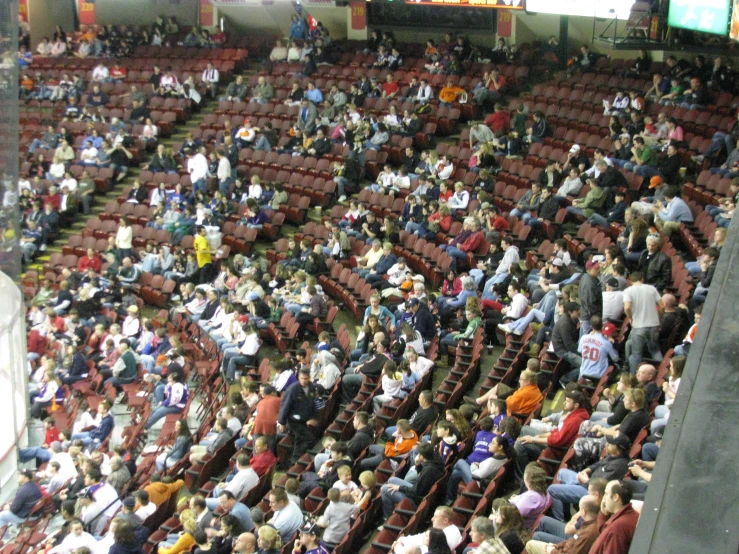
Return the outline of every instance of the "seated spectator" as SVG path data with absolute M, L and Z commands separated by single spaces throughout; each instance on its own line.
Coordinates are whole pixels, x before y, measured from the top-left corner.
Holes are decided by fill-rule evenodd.
M 19 486 L 12 501 L 5 504 L 0 512 L 0 526 L 4 526 L 17 525 L 24 522 L 31 513 L 33 508 L 42 499 L 42 492 L 39 486 L 33 479 L 33 471 L 26 469 L 19 472 L 18 476 Z
M 613 480 L 608 483 L 602 505 L 606 512 L 610 514 L 610 518 L 601 530 L 600 534 L 591 548 L 590 554 L 605 554 L 613 548 L 626 552 L 630 546 L 640 514 L 632 507 L 631 502 L 632 495 L 631 490 L 623 485 L 621 481 Z
M 550 496 L 547 490 L 547 482 L 546 473 L 535 461 L 526 466 L 523 476 L 523 483 L 527 490 L 522 494 L 512 496 L 509 500 L 519 511 L 527 528 L 531 529 L 534 523 L 546 507 L 549 502 Z
M 451 551 L 455 549 L 462 543 L 462 537 L 460 529 L 454 523 L 454 513 L 451 507 L 441 506 L 435 510 L 431 520 L 431 529 L 441 531 L 446 540 L 446 544 Z M 395 543 L 393 553 L 396 554 L 411 554 L 415 551 L 419 551 L 423 554 L 430 552 L 437 552 L 438 550 L 431 551 L 426 541 L 427 532 L 423 532 L 415 535 L 399 537 Z

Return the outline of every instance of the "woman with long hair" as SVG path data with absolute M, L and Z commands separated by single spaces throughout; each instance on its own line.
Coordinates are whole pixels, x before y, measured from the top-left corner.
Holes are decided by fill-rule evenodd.
M 127 521 L 116 520 L 114 532 L 114 544 L 110 547 L 109 554 L 143 554 L 143 550 L 139 544 L 133 525 Z
M 527 528 L 531 529 L 539 516 L 547 506 L 549 500 L 547 475 L 541 467 L 535 462 L 531 462 L 526 466 L 523 478 L 524 484 L 527 490 L 522 494 L 513 496 L 509 500 L 513 505 L 517 507 L 522 517 Z
M 526 528 L 522 517 L 517 507 L 502 498 L 498 498 L 493 503 L 493 508 L 490 518 L 496 525 L 496 535 L 504 544 L 511 554 L 521 554 L 524 552 L 525 544 L 530 538 L 530 534 Z
M 175 443 L 169 448 L 156 457 L 156 471 L 161 472 L 171 467 L 183 458 L 189 451 L 193 443 L 193 438 L 186 419 L 181 419 L 176 421 L 175 426 Z
M 433 527 L 429 529 L 424 538 L 424 542 L 428 549 L 428 554 L 451 554 L 451 553 L 446 536 L 443 530 L 434 528 Z
M 264 525 L 259 527 L 257 545 L 258 549 L 257 554 L 278 554 L 282 546 L 282 542 L 278 531 L 273 527 L 269 525 Z

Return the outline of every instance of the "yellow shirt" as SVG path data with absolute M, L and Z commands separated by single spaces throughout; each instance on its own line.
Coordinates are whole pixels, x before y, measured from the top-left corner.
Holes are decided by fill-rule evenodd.
M 200 268 L 204 267 L 203 266 L 212 262 L 210 246 L 205 236 L 197 235 L 194 240 L 194 249 L 195 249 L 198 266 Z

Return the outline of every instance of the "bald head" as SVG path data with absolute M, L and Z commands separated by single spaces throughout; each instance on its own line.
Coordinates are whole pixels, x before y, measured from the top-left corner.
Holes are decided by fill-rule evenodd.
M 579 503 L 579 505 L 583 519 L 586 521 L 595 520 L 600 512 L 600 503 L 599 499 L 594 496 L 588 495 L 582 497 Z
M 241 533 L 235 541 L 233 551 L 242 554 L 250 554 L 254 552 L 256 547 L 256 538 L 254 534 L 250 533 Z
M 668 309 L 673 309 L 676 305 L 676 298 L 674 295 L 670 294 L 664 294 L 662 297 L 662 302 L 665 308 Z

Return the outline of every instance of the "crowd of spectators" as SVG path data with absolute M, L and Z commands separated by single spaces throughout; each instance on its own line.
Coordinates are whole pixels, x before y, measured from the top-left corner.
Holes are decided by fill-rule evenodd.
M 690 298 L 677 298 L 669 248 L 695 216 L 681 194 L 683 130 L 669 117 L 653 125 L 642 116 L 650 103 L 684 102 L 693 110 L 707 105 L 705 87 L 725 87 L 719 62 L 710 73 L 668 62 L 669 78 L 690 87 L 665 98 L 666 86 L 655 77 L 653 94 L 629 91 L 604 104 L 614 134 L 612 151 L 572 144 L 565 163 L 553 159 L 513 203 L 494 193 L 502 164 L 554 135 L 543 113 L 507 112 L 502 101 L 513 92 L 498 66 L 486 71 L 474 86 L 461 80 L 473 62 L 518 63 L 518 51 L 501 40 L 488 52 L 450 34 L 425 46 L 424 70 L 446 76 L 437 88 L 415 75 L 399 83 L 392 72 L 404 66 L 403 46 L 388 32 L 373 32 L 361 55 L 373 57 L 369 69 L 388 70 L 383 80 L 364 74 L 347 87 L 321 91 L 311 79 L 321 64 L 338 64 L 343 48 L 318 21 L 294 16 L 287 41 L 277 40 L 254 87 L 239 76 L 226 85 L 210 63 L 196 82 L 180 84 L 172 70 L 154 67 L 153 95 L 273 105 L 278 95 L 266 76 L 277 63 L 298 62 L 304 65 L 284 103 L 298 110 L 287 137 L 247 119 L 239 128 L 226 127 L 212 145 L 190 134 L 176 152 L 158 143 L 158 131 L 144 108 L 150 96 L 131 87 L 132 112 L 138 115 L 101 137 L 93 127 L 78 154 L 67 136 L 65 122 L 94 120 L 108 99 L 97 84 L 81 103 L 87 83 L 62 85 L 35 98 L 65 102 L 64 119 L 30 144 L 28 176 L 18 183 L 24 230 L 19 241 L 27 264 L 80 208 L 88 214 L 95 185 L 83 167 L 112 167 L 114 180 L 125 179 L 133 141 L 152 154 L 145 170 L 189 174 L 191 187 L 134 183 L 124 201 L 156 208 L 147 226 L 171 232 L 169 244 L 134 246 L 132 226 L 123 215 L 104 252 L 91 249 L 56 280 L 43 279 L 28 309 L 31 416 L 44 427 L 44 443 L 21 451 L 21 461 L 38 467 L 21 471 L 16 498 L 0 512 L 0 525 L 29 525 L 42 509 L 61 513 L 65 526 L 49 540 L 54 552 L 202 552 L 275 553 L 284 545 L 319 554 L 338 548 L 364 518 L 389 530 L 404 507 L 433 507 L 429 531 L 399 537 L 390 547 L 397 554 L 447 554 L 464 544 L 479 554 L 558 552 L 626 553 L 629 546 L 726 233 L 722 228 L 688 269 L 696 286 Z M 283 186 L 239 171 L 242 153 L 249 149 L 317 158 L 332 155 L 335 143 L 348 150 L 333 167 L 342 217 L 326 218 L 323 236 L 290 237 L 284 250 L 219 257 L 225 221 L 261 232 L 288 199 Z M 478 117 L 470 122 L 468 160 L 411 145 L 370 176 L 368 152 L 389 150 L 394 135 L 417 139 L 431 106 L 445 108 L 472 103 Z M 513 345 L 523 343 L 508 376 L 476 396 L 448 406 L 428 389 L 433 375 L 453 376 L 474 345 Z M 337 263 L 372 289 L 354 346 L 323 324 L 334 306 Z M 137 44 L 160 45 L 178 31 L 160 19 L 149 31 L 112 27 L 80 40 L 75 56 L 124 56 Z M 200 489 L 178 515 L 177 533 L 163 534 L 153 522 L 180 493 L 186 468 L 196 475 L 216 459 L 227 476 L 214 487 Z M 436 288 L 414 260 L 401 254 L 408 236 L 438 244 L 449 261 Z M 473 484 L 484 489 L 516 491 L 491 500 L 467 528 L 458 525 L 453 506 Z M 143 280 L 156 275 L 177 286 L 162 314 L 144 315 Z M 576 227 L 587 222 L 615 238 L 606 248 L 578 248 Z M 127 404 L 143 440 L 119 445 L 114 415 Z M 362 190 L 403 199 L 402 212 L 391 216 L 352 196 Z M 718 135 L 708 157 L 731 175 L 733 143 Z M 337 437 L 325 431 L 339 405 L 359 406 Z M 721 227 L 732 217 L 736 199 L 731 196 L 706 209 Z M 101 61 L 91 76 L 100 83 L 126 76 L 122 66 Z M 197 395 L 207 403 L 208 424 L 192 432 L 191 401 Z M 387 114 L 363 109 L 368 97 L 411 104 L 402 113 L 388 103 Z M 186 46 L 210 46 L 216 38 L 195 28 L 181 42 Z M 541 417 L 542 402 L 562 388 L 562 409 Z M 593 70 L 597 60 L 584 46 L 571 71 Z M 277 343 L 295 323 L 290 347 L 265 355 L 265 342 Z M 531 264 L 524 249 L 547 243 L 552 249 Z M 37 48 L 39 55 L 60 55 L 57 36 Z M 645 178 L 641 190 L 630 189 L 626 172 Z M 565 233 L 547 234 L 563 209 Z M 140 137 L 129 136 L 128 124 L 143 123 Z M 271 488 L 277 465 L 290 471 Z M 454 177 L 464 168 L 476 177 L 469 183 Z M 529 239 L 513 232 L 521 222 L 531 229 Z M 541 50 L 548 57 L 559 51 L 551 39 Z M 399 401 L 408 408 L 405 417 L 393 417 Z M 228 395 L 213 384 L 241 386 Z M 75 416 L 59 429 L 59 412 Z M 50 165 L 38 149 L 55 151 Z M 82 166 L 79 182 L 68 164 Z M 646 74 L 641 56 L 633 71 Z M 233 453 L 233 468 L 219 456 Z M 315 511 L 314 496 L 326 501 Z

